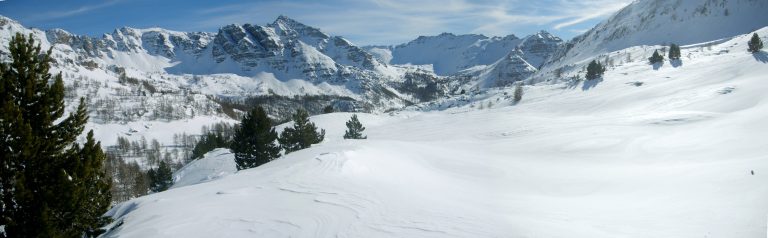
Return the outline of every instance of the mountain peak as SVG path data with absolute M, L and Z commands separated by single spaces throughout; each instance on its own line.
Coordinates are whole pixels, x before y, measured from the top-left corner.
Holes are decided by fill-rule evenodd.
M 273 23 L 273 25 L 286 25 L 292 27 L 308 27 L 308 26 L 294 19 L 284 15 L 279 15 Z

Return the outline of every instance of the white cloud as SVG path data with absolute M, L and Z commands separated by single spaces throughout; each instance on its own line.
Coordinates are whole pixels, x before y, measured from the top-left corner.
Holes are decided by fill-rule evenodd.
M 98 4 L 81 6 L 77 8 L 68 10 L 43 13 L 36 16 L 32 16 L 27 20 L 34 21 L 42 21 L 47 20 L 58 19 L 78 15 L 106 7 L 114 5 L 120 2 L 122 0 L 111 0 Z
M 632 0 L 595 0 L 591 1 L 583 1 L 577 2 L 563 1 L 563 9 L 569 9 L 564 13 L 570 16 L 570 20 L 555 25 L 553 28 L 558 30 L 564 28 L 572 26 L 589 20 L 609 16 L 627 5 Z
M 331 2 L 308 2 L 297 0 L 285 0 L 283 1 L 261 1 L 223 6 L 199 11 L 198 21 L 194 25 L 207 28 L 214 28 L 233 23 L 250 23 L 263 24 L 282 14 L 292 17 L 309 25 L 315 26 L 331 34 L 344 36 L 359 44 L 393 44 L 405 42 L 421 35 L 438 34 L 442 32 L 483 34 L 490 35 L 526 34 L 541 30 L 555 30 L 567 35 L 582 31 L 585 26 L 579 24 L 606 17 L 625 6 L 633 0 L 546 0 L 534 1 L 512 0 L 423 0 L 419 1 L 405 0 L 335 0 Z M 570 29 L 576 26 L 580 29 Z

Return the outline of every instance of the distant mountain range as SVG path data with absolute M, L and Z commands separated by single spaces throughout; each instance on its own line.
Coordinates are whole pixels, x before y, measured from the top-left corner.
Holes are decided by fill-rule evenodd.
M 457 83 L 452 76 L 489 78 L 491 74 L 503 78 L 482 86 L 500 86 L 525 79 L 560 47 L 562 40 L 544 31 L 522 38 L 511 35 L 503 37 L 489 37 L 481 35 L 457 35 L 446 33 L 436 36 L 422 36 L 406 44 L 394 46 L 360 47 L 339 36 L 332 36 L 282 15 L 273 22 L 263 26 L 248 24 L 223 26 L 216 33 L 198 32 L 179 32 L 159 28 L 139 29 L 124 27 L 99 37 L 76 35 L 61 29 L 40 30 L 27 28 L 16 21 L 0 16 L 0 52 L 7 52 L 7 43 L 15 33 L 31 34 L 46 47 L 54 46 L 55 69 L 73 77 L 84 74 L 118 81 L 120 77 L 131 77 L 150 85 L 163 85 L 168 93 L 189 90 L 216 98 L 223 97 L 236 100 L 251 97 L 322 95 L 336 97 L 326 102 L 340 110 L 365 111 L 383 111 L 426 101 L 460 89 L 477 86 L 476 82 L 471 84 Z
M 340 36 L 333 36 L 284 16 L 264 26 L 248 24 L 223 26 L 216 33 L 198 32 L 180 32 L 157 28 L 144 29 L 120 28 L 101 37 L 79 36 L 60 29 L 43 30 L 26 28 L 12 19 L 0 16 L 0 57 L 7 53 L 7 42 L 16 33 L 32 34 L 46 47 L 54 46 L 55 69 L 73 77 L 83 76 L 104 81 L 118 81 L 120 77 L 130 77 L 170 92 L 192 91 L 216 99 L 240 100 L 250 97 L 282 97 L 331 96 L 325 103 L 346 111 L 384 111 L 426 101 L 463 90 L 505 86 L 522 81 L 531 83 L 582 74 L 583 66 L 592 59 L 613 60 L 607 53 L 639 45 L 659 45 L 669 43 L 687 44 L 712 41 L 757 29 L 768 23 L 768 2 L 761 0 L 745 0 L 735 1 L 713 0 L 688 1 L 647 0 L 634 2 L 584 34 L 566 42 L 544 31 L 520 38 L 514 35 L 494 37 L 445 33 L 435 36 L 422 36 L 408 43 L 391 46 L 358 46 Z

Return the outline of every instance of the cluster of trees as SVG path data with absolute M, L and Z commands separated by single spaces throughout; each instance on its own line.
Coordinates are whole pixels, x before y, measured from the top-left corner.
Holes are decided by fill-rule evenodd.
M 591 80 L 599 78 L 603 75 L 606 69 L 601 63 L 596 60 L 594 60 L 590 62 L 590 63 L 587 67 L 586 80 Z
M 115 153 L 107 153 L 105 168 L 107 175 L 112 178 L 112 187 L 110 191 L 112 195 L 112 203 L 118 203 L 123 202 L 133 198 L 145 195 L 150 191 L 149 186 L 149 179 L 146 172 L 142 169 L 136 161 L 128 162 L 120 155 Z
M 296 151 L 308 148 L 313 144 L 319 143 L 323 141 L 325 134 L 324 128 L 317 132 L 317 128 L 315 124 L 309 121 L 309 115 L 307 111 L 303 110 L 297 110 L 295 114 L 292 116 L 293 126 L 285 128 L 278 139 L 281 146 L 285 151 L 286 154 Z
M 193 148 L 191 158 L 194 159 L 202 157 L 206 153 L 211 151 L 217 148 L 226 148 L 230 147 L 231 142 L 229 137 L 228 139 L 223 133 L 219 132 L 209 132 L 209 133 L 202 135 L 200 139 Z
M 671 43 L 669 49 L 667 53 L 667 57 L 671 60 L 680 60 L 681 56 L 681 51 L 680 46 L 674 43 Z M 654 52 L 651 57 L 648 58 L 649 63 L 653 65 L 653 64 L 662 63 L 665 59 L 664 55 L 657 50 L 654 50 Z M 661 50 L 666 51 L 666 48 Z
M 325 130 L 317 128 L 315 124 L 309 121 L 309 112 L 299 109 L 292 116 L 293 125 L 284 129 L 279 136 L 274 127 L 265 110 L 261 107 L 257 106 L 248 113 L 242 120 L 239 128 L 235 129 L 235 134 L 230 148 L 235 155 L 235 161 L 238 170 L 253 168 L 267 163 L 279 157 L 282 149 L 286 154 L 311 147 L 311 145 L 319 143 L 323 141 L 325 136 Z M 367 139 L 362 133 L 365 129 L 358 119 L 354 114 L 346 124 L 348 129 L 345 133 L 344 139 Z
M 759 52 L 763 47 L 763 43 L 758 34 L 754 33 L 752 37 L 748 43 L 748 51 L 752 53 Z M 668 58 L 671 60 L 681 60 L 681 50 L 679 44 L 671 43 L 668 53 Z M 652 56 L 648 59 L 650 64 L 655 64 L 660 63 L 664 61 L 664 56 L 657 51 L 659 50 L 655 50 Z
M 160 161 L 157 168 L 151 168 L 147 173 L 148 178 L 149 182 L 149 187 L 152 192 L 159 192 L 164 191 L 168 189 L 173 185 L 173 181 L 171 167 L 164 161 Z
M 88 133 L 84 144 L 78 144 L 76 140 L 83 132 L 88 119 L 86 104 L 82 97 L 76 111 L 64 117 L 64 86 L 61 73 L 54 77 L 48 72 L 52 63 L 50 50 L 43 54 L 31 35 L 26 37 L 18 32 L 11 40 L 9 48 L 11 63 L 0 63 L 0 139 L 0 213 L 0 237 L 94 237 L 103 232 L 99 229 L 108 222 L 108 218 L 102 216 L 110 206 L 111 196 L 110 189 L 111 183 L 103 167 L 106 156 L 101 149 L 100 143 L 94 139 L 92 131 Z

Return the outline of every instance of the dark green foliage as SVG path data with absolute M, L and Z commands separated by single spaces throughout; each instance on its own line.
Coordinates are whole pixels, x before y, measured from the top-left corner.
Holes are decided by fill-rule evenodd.
M 306 110 L 312 115 L 324 113 L 324 109 L 329 105 L 333 105 L 334 112 L 349 111 L 369 111 L 373 109 L 373 105 L 369 102 L 365 101 L 358 101 L 352 98 L 344 96 L 326 95 L 296 95 L 292 96 L 270 95 L 261 95 L 259 96 L 252 96 L 242 99 L 213 98 L 213 100 L 225 107 L 238 110 L 245 112 L 251 111 L 255 107 L 260 106 L 273 117 L 275 126 L 279 122 L 288 121 L 297 108 L 301 108 Z M 236 119 L 241 119 L 241 115 L 236 115 Z
M 595 60 L 594 60 L 590 62 L 590 63 L 587 67 L 586 80 L 591 80 L 599 78 L 603 75 L 606 69 L 603 65 Z
M 323 112 L 324 114 L 333 113 L 334 111 L 334 110 L 333 106 L 329 105 L 323 108 Z
M 670 60 L 679 60 L 681 56 L 681 51 L 679 45 L 675 44 L 671 44 L 668 56 Z
M 664 58 L 660 53 L 656 50 L 652 56 L 653 57 L 648 58 L 650 63 L 650 64 L 654 64 L 663 62 Z
M 277 138 L 277 134 L 273 127 L 271 122 L 263 108 L 258 106 L 246 115 L 241 122 L 240 127 L 236 130 L 234 138 L 230 149 L 235 153 L 235 159 L 238 170 L 253 168 L 272 161 L 280 156 L 280 148 L 274 143 Z
M 112 177 L 112 190 L 111 188 L 112 200 L 114 203 L 118 203 L 126 201 L 133 198 L 145 195 L 149 192 L 149 183 L 148 174 L 142 170 L 138 164 L 134 161 L 126 163 L 123 158 L 113 153 L 108 153 L 106 159 L 106 171 L 108 175 Z
M 1 237 L 92 237 L 101 233 L 100 229 L 108 220 L 101 215 L 107 211 L 111 198 L 110 189 L 111 185 L 103 167 L 105 156 L 101 149 L 100 143 L 94 140 L 92 132 L 88 133 L 86 144 L 79 146 L 75 140 L 83 131 L 88 118 L 85 102 L 82 98 L 76 111 L 64 118 L 64 86 L 61 74 L 54 77 L 49 73 L 51 60 L 49 51 L 45 54 L 41 53 L 40 45 L 36 45 L 31 35 L 27 37 L 18 33 L 11 41 L 9 49 L 11 62 L 0 64 L 0 158 L 0 226 L 5 227 Z
M 514 103 L 517 103 L 521 101 L 523 96 L 523 89 L 521 84 L 519 83 L 518 83 L 515 88 L 515 90 L 513 96 Z
M 230 147 L 230 141 L 222 134 L 218 132 L 209 132 L 201 137 L 200 141 L 196 144 L 192 152 L 192 159 L 196 159 L 202 157 L 206 153 L 211 151 L 217 148 L 226 148 Z
M 309 122 L 309 115 L 307 111 L 299 109 L 292 117 L 294 123 L 293 127 L 285 128 L 278 139 L 286 154 L 303 149 L 308 148 L 313 144 L 319 143 L 324 140 L 325 131 L 323 128 L 319 133 L 314 123 Z
M 362 133 L 365 129 L 365 126 L 364 128 L 356 115 L 352 115 L 351 120 L 346 122 L 347 129 L 345 132 L 344 139 L 367 139 L 367 136 L 363 136 Z
M 158 168 L 154 169 L 155 168 L 151 169 L 147 172 L 150 186 L 150 190 L 154 192 L 161 192 L 166 190 L 170 188 L 173 184 L 172 172 L 170 166 L 164 161 L 160 161 Z
M 763 43 L 758 34 L 756 33 L 754 33 L 751 39 L 748 43 L 748 51 L 752 53 L 755 53 L 760 51 L 763 47 Z

